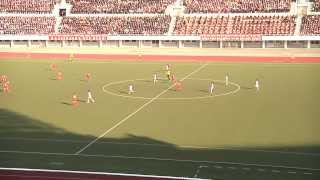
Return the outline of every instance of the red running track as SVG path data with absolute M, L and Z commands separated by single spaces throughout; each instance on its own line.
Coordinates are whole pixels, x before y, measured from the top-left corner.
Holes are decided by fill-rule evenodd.
M 77 60 L 87 60 L 91 59 L 98 60 L 110 60 L 133 61 L 200 61 L 235 62 L 309 62 L 313 62 L 320 63 L 320 57 L 269 57 L 247 56 L 195 56 L 173 55 L 139 55 L 123 54 L 125 55 L 119 54 L 115 55 L 109 54 L 73 54 Z M 70 54 L 56 53 L 20 53 L 4 52 L 0 52 L 0 58 L 21 58 L 44 59 L 65 59 L 69 58 Z

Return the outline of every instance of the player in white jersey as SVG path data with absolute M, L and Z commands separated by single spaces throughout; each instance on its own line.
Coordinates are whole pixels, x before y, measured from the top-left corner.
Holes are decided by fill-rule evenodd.
M 210 87 L 210 94 L 212 95 L 215 88 L 214 82 L 211 82 Z
M 169 71 L 170 69 L 170 64 L 166 64 L 166 71 Z
M 228 73 L 225 77 L 225 85 L 228 86 L 229 82 L 229 78 Z
M 157 74 L 154 74 L 153 77 L 153 83 L 156 84 L 158 80 L 157 78 Z
M 87 103 L 91 103 L 89 102 L 95 103 L 95 101 L 92 96 L 92 94 L 90 90 L 88 90 L 87 95 L 88 93 L 87 102 Z
M 132 83 L 131 85 L 130 83 L 129 88 L 128 94 L 130 94 L 134 93 L 134 89 Z
M 260 83 L 258 79 L 256 79 L 255 83 L 255 87 L 258 92 L 260 89 Z

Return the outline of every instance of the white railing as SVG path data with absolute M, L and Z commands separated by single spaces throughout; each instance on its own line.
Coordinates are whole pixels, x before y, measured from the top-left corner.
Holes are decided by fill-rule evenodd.
M 216 35 L 196 36 L 198 35 L 191 36 L 169 35 L 152 35 L 154 36 L 146 35 L 67 35 L 53 34 L 51 35 L 0 35 L 0 40 L 4 41 L 5 40 L 47 40 L 58 40 L 56 41 L 65 40 L 95 40 L 93 41 L 102 40 L 113 40 L 117 41 L 124 40 L 130 40 L 143 41 L 150 40 L 171 41 L 201 41 L 199 40 L 206 41 L 320 41 L 320 36 L 272 36 L 250 35 Z
M 320 35 L 316 36 L 262 36 L 262 41 L 320 41 Z

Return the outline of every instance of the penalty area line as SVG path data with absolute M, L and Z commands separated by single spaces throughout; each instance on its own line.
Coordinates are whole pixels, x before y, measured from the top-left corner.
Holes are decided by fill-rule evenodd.
M 164 90 L 141 106 L 136 110 L 127 116 L 110 128 L 103 133 L 99 136 L 80 149 L 75 153 L 76 155 L 79 154 L 85 150 L 100 139 L 102 138 L 115 129 L 123 123 L 129 119 L 144 108 L 150 104 L 162 95 L 164 94 L 171 89 L 174 85 L 171 85 L 171 86 Z M 193 71 L 183 78 L 180 80 L 182 81 L 188 78 L 192 75 L 196 73 L 202 69 L 209 64 L 207 63 L 206 63 L 201 66 Z

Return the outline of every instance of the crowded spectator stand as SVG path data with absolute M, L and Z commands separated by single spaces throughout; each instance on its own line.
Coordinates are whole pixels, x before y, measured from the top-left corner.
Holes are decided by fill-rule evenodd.
M 108 41 L 119 41 L 118 46 L 120 46 L 122 41 L 145 41 L 156 41 L 160 46 L 167 41 L 175 42 L 179 48 L 183 41 L 196 41 L 201 48 L 202 41 L 209 42 L 236 41 L 241 42 L 262 42 L 267 37 L 276 39 L 290 37 L 308 42 L 317 39 L 319 34 L 319 0 L 307 5 L 311 11 L 301 15 L 292 7 L 299 1 L 288 0 L 166 0 L 0 0 L 0 39 L 15 44 L 10 41 L 19 40 L 32 41 L 36 40 L 47 41 L 98 41 L 101 48 Z M 170 12 L 178 9 L 183 12 L 175 13 Z M 311 39 L 310 36 L 317 36 Z

